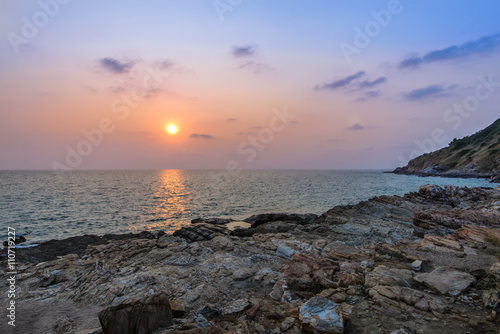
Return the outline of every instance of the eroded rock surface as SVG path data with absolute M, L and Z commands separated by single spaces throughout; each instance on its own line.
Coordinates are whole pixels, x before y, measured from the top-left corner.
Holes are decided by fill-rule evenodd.
M 374 333 L 437 333 L 441 334 L 496 333 L 500 324 L 500 260 L 499 224 L 496 218 L 500 208 L 500 189 L 441 187 L 429 185 L 421 187 L 420 191 L 402 196 L 382 196 L 354 205 L 333 208 L 321 216 L 272 214 L 254 216 L 246 220 L 254 225 L 244 233 L 232 236 L 226 225 L 230 219 L 200 219 L 172 235 L 149 233 L 125 237 L 89 238 L 55 241 L 38 248 L 19 250 L 19 259 L 16 303 L 20 317 L 16 327 L 26 333 L 49 333 L 65 331 L 77 333 L 127 333 L 142 327 L 145 333 Z M 73 253 L 61 250 L 70 243 L 76 245 Z M 5 262 L 1 269 L 2 280 L 6 279 Z

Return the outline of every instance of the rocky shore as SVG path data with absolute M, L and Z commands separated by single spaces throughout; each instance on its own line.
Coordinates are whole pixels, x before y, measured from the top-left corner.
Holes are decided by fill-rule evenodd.
M 490 189 L 426 185 L 417 192 L 399 196 L 381 196 L 353 205 L 335 207 L 320 216 L 293 214 L 260 214 L 237 223 L 222 219 L 199 219 L 172 234 L 144 232 L 138 235 L 112 236 L 87 236 L 49 242 L 30 249 L 18 249 L 16 292 L 16 328 L 1 323 L 2 333 L 235 333 L 380 333 L 403 334 L 426 333 L 500 333 L 500 187 Z M 6 259 L 2 258 L 1 280 L 7 280 Z M 0 304 L 7 305 L 6 295 L 2 294 Z
M 456 169 L 446 170 L 436 164 L 422 169 L 418 168 L 413 168 L 410 166 L 398 167 L 394 171 L 386 173 L 391 173 L 403 175 L 414 175 L 424 177 L 431 177 L 429 176 L 438 177 L 461 178 L 483 178 L 488 180 L 493 183 L 500 183 L 500 172 L 498 171 L 485 172 L 480 170 L 474 165 Z

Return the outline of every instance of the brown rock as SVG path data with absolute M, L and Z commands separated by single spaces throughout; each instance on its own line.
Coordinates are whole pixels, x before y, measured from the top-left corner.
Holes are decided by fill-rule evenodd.
M 415 277 L 416 281 L 423 283 L 431 289 L 440 294 L 444 294 L 457 295 L 468 289 L 476 280 L 473 276 L 467 273 L 444 267 L 440 267 L 429 273 L 420 274 Z
M 493 237 L 500 238 L 500 230 L 491 228 L 471 225 L 463 225 L 456 233 L 456 237 L 463 240 L 476 243 L 485 243 L 485 238 L 489 236 L 489 237 Z
M 290 265 L 285 269 L 283 277 L 286 279 L 290 288 L 300 290 L 319 289 L 333 287 L 337 287 L 333 280 L 334 278 L 334 274 L 340 269 L 336 262 L 326 259 L 317 258 L 300 253 L 293 255 Z
M 99 312 L 99 319 L 104 334 L 145 334 L 150 333 L 158 328 L 169 324 L 172 318 L 172 312 L 167 295 L 163 291 L 144 299 L 114 306 L 108 308 Z

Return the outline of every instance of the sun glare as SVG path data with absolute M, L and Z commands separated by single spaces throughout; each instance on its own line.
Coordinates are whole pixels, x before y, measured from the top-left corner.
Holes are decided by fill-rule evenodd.
M 178 127 L 174 124 L 169 124 L 166 128 L 167 132 L 170 134 L 176 134 L 178 131 Z

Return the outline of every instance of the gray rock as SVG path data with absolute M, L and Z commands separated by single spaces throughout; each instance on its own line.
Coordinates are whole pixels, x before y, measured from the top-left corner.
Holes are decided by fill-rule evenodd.
M 326 333 L 339 334 L 344 332 L 343 318 L 340 306 L 325 298 L 326 297 L 317 296 L 310 299 L 299 307 L 299 320 L 304 330 L 312 331 L 315 333 Z
M 440 267 L 429 273 L 420 274 L 415 277 L 415 280 L 426 285 L 427 287 L 440 294 L 449 294 L 454 296 L 458 295 L 469 288 L 471 284 L 475 283 L 476 279 L 470 274 L 445 267 Z
M 291 258 L 296 252 L 296 251 L 289 247 L 280 244 L 276 250 L 276 254 L 284 258 Z

